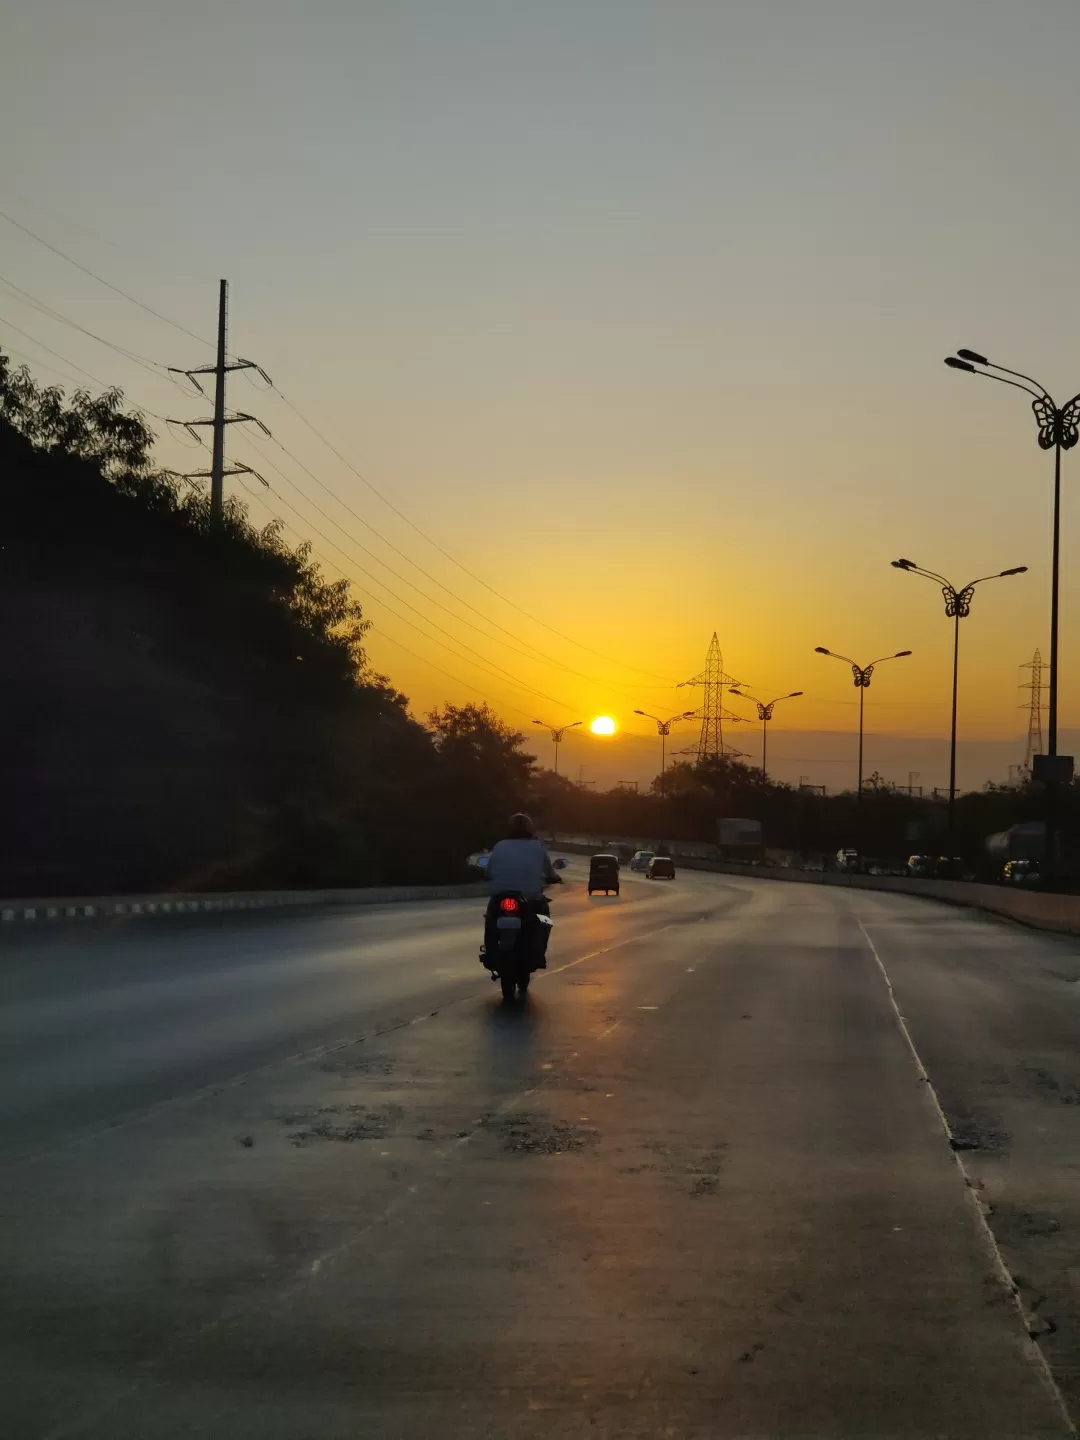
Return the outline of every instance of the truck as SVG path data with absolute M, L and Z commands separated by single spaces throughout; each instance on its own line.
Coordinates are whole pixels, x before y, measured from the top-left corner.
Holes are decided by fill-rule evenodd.
M 764 854 L 762 824 L 756 820 L 732 817 L 718 819 L 716 827 L 718 849 L 723 859 L 749 862 L 761 860 Z

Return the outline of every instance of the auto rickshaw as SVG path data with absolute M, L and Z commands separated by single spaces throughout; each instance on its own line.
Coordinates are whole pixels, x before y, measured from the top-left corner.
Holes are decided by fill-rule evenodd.
M 588 886 L 588 892 L 590 896 L 596 891 L 602 890 L 605 894 L 620 894 L 619 863 L 616 855 L 607 853 L 593 855 L 590 859 Z

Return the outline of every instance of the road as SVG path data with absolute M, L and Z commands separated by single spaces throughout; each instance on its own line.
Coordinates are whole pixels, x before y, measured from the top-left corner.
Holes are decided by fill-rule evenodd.
M 476 960 L 480 907 L 476 900 L 302 915 L 202 917 L 7 934 L 0 941 L 0 1250 L 5 1292 L 0 1379 L 7 1437 L 211 1437 L 328 1440 L 349 1437 L 1049 1436 L 1074 1433 L 1064 1407 L 1080 1414 L 1080 946 L 909 897 L 684 873 L 671 885 L 626 877 L 621 898 L 585 897 L 576 861 L 555 901 L 551 963 L 523 1007 L 505 1007 Z

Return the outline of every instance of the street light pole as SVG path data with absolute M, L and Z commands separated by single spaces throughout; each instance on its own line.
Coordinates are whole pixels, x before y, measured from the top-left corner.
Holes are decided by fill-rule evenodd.
M 557 777 L 559 773 L 559 747 L 567 730 L 583 724 L 581 720 L 567 724 L 561 727 L 553 727 L 540 720 L 534 720 L 532 723 L 548 730 L 554 746 L 554 773 Z
M 758 716 L 762 723 L 762 762 L 761 767 L 763 780 L 767 780 L 767 725 L 772 718 L 775 704 L 782 700 L 801 696 L 803 692 L 791 692 L 785 696 L 775 697 L 771 702 L 762 702 L 747 692 L 733 687 L 729 693 L 736 696 L 749 699 L 756 705 Z
M 975 586 L 990 580 L 1026 573 L 1028 566 L 1017 566 L 975 580 L 962 587 L 956 587 L 942 576 L 918 566 L 915 562 L 903 558 L 892 562 L 893 567 L 928 579 L 940 587 L 945 603 L 946 617 L 954 619 L 954 639 L 950 751 L 950 772 L 947 829 L 949 845 L 949 856 L 951 860 L 955 834 L 958 668 L 959 621 L 969 616 Z
M 1021 389 L 1032 397 L 1031 407 L 1038 427 L 1037 442 L 1042 450 L 1054 450 L 1054 478 L 1052 535 L 1048 752 L 1051 762 L 1045 777 L 1047 789 L 1047 821 L 1046 854 L 1047 879 L 1052 887 L 1056 880 L 1057 850 L 1056 824 L 1057 787 L 1061 778 L 1072 778 L 1071 756 L 1067 765 L 1059 768 L 1056 763 L 1058 738 L 1058 661 L 1061 453 L 1074 447 L 1080 439 L 1080 394 L 1075 395 L 1062 406 L 1058 406 L 1046 388 L 1032 377 L 992 362 L 978 352 L 962 348 L 943 362 L 948 366 Z
M 864 700 L 866 691 L 869 687 L 874 668 L 878 665 L 894 658 L 902 658 L 913 654 L 909 649 L 888 656 L 880 657 L 865 666 L 860 666 L 855 662 L 824 647 L 817 646 L 815 652 L 838 659 L 851 667 L 854 685 L 859 689 L 859 721 L 857 806 L 861 814 L 863 775 Z
M 661 739 L 662 749 L 662 764 L 659 789 L 660 797 L 664 799 L 665 789 L 666 755 L 666 740 L 670 734 L 671 726 L 679 720 L 692 718 L 696 712 L 692 711 L 682 712 L 665 720 L 641 709 L 635 709 L 634 713 L 654 720 L 657 726 L 657 732 Z

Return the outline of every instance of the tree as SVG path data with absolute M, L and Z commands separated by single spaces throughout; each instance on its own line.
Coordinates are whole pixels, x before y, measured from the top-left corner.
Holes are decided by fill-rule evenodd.
M 405 699 L 370 669 L 364 646 L 368 623 L 345 581 L 326 581 L 305 545 L 290 550 L 277 523 L 256 529 L 241 502 L 229 501 L 221 525 L 211 524 L 206 495 L 152 464 L 151 433 L 114 390 L 98 398 L 42 389 L 0 355 L 0 494 L 6 516 L 0 590 L 6 644 L 0 663 L 0 737 L 10 778 L 0 859 L 7 894 L 304 884 L 350 885 L 447 879 L 462 871 L 454 835 L 417 820 L 439 788 L 439 758 L 431 733 L 408 716 Z
M 0 417 L 39 450 L 93 461 L 106 474 L 144 471 L 149 465 L 154 436 L 139 412 L 125 412 L 122 408 L 123 392 L 114 387 L 95 397 L 85 389 L 77 389 L 68 402 L 62 387 L 40 387 L 25 365 L 12 370 L 9 358 L 0 352 Z
M 509 815 L 525 807 L 530 795 L 536 759 L 521 750 L 526 736 L 503 723 L 486 704 L 458 706 L 450 704 L 429 713 L 428 724 L 438 758 L 437 821 L 456 836 L 462 855 L 491 843 L 504 833 Z

